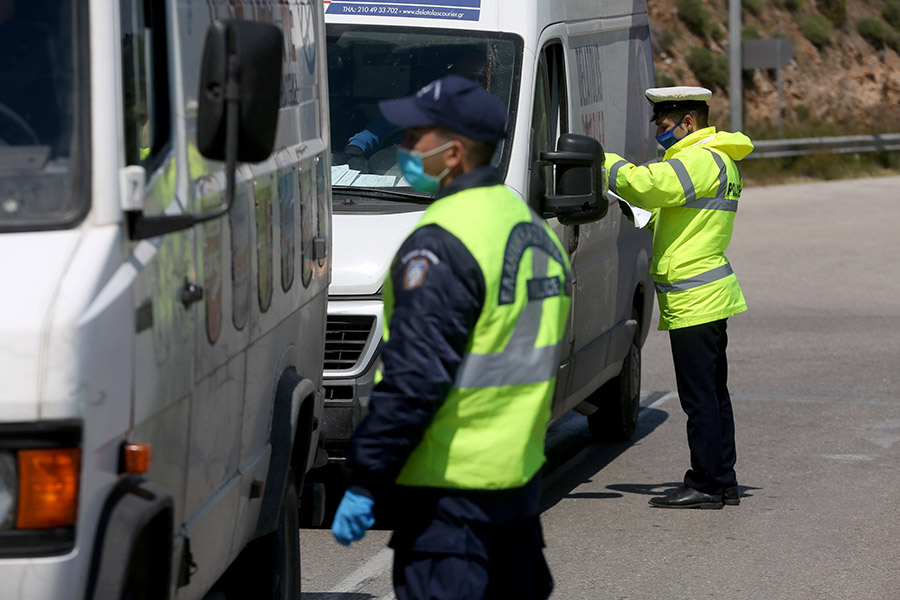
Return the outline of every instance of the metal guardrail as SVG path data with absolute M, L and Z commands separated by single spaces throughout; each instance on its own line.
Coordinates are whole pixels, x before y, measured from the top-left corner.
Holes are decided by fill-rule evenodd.
M 839 154 L 869 152 L 900 151 L 900 133 L 892 134 L 858 135 L 834 137 L 803 138 L 754 141 L 754 150 L 745 159 L 779 158 L 821 153 L 835 153 Z

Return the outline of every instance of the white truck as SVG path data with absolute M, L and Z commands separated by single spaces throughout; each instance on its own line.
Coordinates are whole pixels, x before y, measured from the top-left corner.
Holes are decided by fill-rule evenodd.
M 651 234 L 636 228 L 617 207 L 608 210 L 601 145 L 641 165 L 656 159 L 656 145 L 644 90 L 654 84 L 649 24 L 645 0 L 325 0 L 333 152 L 334 270 L 329 296 L 325 370 L 326 403 L 323 435 L 330 459 L 339 464 L 350 435 L 364 413 L 371 392 L 383 323 L 380 291 L 393 254 L 420 217 L 429 199 L 409 188 L 396 167 L 395 152 L 404 135 L 379 121 L 378 100 L 408 95 L 440 76 L 453 72 L 479 81 L 507 105 L 510 117 L 508 135 L 492 160 L 506 183 L 548 220 L 569 252 L 575 278 L 572 309 L 553 402 L 554 420 L 575 408 L 588 415 L 592 433 L 612 439 L 628 439 L 636 427 L 640 396 L 640 353 L 651 319 L 653 288 L 648 269 L 651 252 Z
M 298 492 L 316 458 L 323 406 L 322 367 L 330 261 L 331 211 L 323 5 L 317 0 L 258 0 L 246 3 L 181 0 L 0 0 L 0 381 L 0 597 L 12 600 L 105 599 L 300 598 Z

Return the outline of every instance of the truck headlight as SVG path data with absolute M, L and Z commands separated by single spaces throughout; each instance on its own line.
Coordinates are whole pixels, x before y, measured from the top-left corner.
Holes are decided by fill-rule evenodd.
M 16 459 L 13 453 L 4 451 L 0 451 L 0 530 L 4 530 L 13 528 L 16 516 L 16 500 L 18 493 L 18 485 L 16 463 Z

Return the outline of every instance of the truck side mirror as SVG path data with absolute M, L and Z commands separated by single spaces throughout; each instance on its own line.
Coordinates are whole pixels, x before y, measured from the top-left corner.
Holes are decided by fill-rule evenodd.
M 217 219 L 228 213 L 234 197 L 236 162 L 261 162 L 271 155 L 275 141 L 280 100 L 283 39 L 280 28 L 271 24 L 246 21 L 215 21 L 207 31 L 202 62 L 198 100 L 197 146 L 202 155 L 213 160 L 225 161 L 226 188 L 221 209 L 197 216 L 188 214 L 147 217 L 139 210 L 127 211 L 131 239 L 139 240 L 189 228 L 197 224 Z
M 228 160 L 229 149 L 235 151 L 237 162 L 261 162 L 270 156 L 274 146 L 280 97 L 283 42 L 281 30 L 276 25 L 247 21 L 215 21 L 208 30 L 205 42 L 198 98 L 197 146 L 202 155 L 213 160 Z M 230 127 L 235 135 L 229 140 Z
M 577 134 L 566 133 L 559 138 L 556 151 L 545 151 L 540 154 L 542 164 L 556 166 L 556 177 L 555 194 L 545 196 L 541 204 L 541 214 L 546 218 L 555 217 L 565 225 L 583 224 L 601 219 L 607 214 L 608 206 L 606 172 L 604 166 L 604 155 L 602 147 L 596 138 Z

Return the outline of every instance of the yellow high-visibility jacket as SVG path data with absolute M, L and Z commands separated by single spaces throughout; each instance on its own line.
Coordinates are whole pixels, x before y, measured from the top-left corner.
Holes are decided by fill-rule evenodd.
M 667 150 L 663 161 L 644 166 L 637 166 L 612 153 L 606 153 L 606 166 L 609 176 L 609 189 L 631 203 L 654 213 L 649 226 L 654 233 L 651 269 L 661 313 L 659 329 L 668 330 L 702 324 L 735 315 L 746 310 L 747 306 L 736 277 L 724 253 L 731 240 L 734 220 L 742 188 L 742 179 L 736 163 L 753 151 L 752 141 L 742 133 L 716 132 L 715 127 L 708 127 L 689 134 Z

